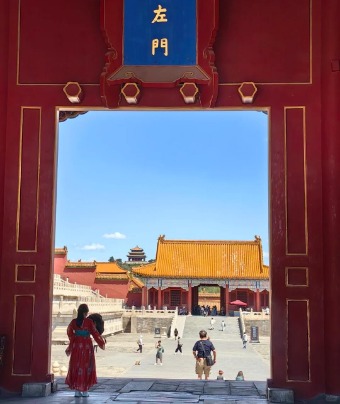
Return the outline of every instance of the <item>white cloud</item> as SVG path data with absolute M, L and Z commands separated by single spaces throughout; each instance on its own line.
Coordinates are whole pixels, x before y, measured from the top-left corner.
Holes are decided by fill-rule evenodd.
M 265 258 L 269 258 L 269 252 L 263 252 L 263 257 Z
M 105 249 L 105 246 L 97 243 L 91 243 L 93 244 L 86 245 L 81 248 L 83 250 L 101 250 Z
M 119 232 L 115 232 L 113 233 L 107 233 L 103 235 L 104 238 L 111 239 L 125 239 L 126 237 L 127 236 Z

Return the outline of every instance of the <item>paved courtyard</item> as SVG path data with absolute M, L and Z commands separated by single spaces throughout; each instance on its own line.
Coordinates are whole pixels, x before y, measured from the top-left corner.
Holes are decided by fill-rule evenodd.
M 265 398 L 266 392 L 266 379 L 270 376 L 269 353 L 269 337 L 262 337 L 259 344 L 248 344 L 247 349 L 243 349 L 237 326 L 237 319 L 227 319 L 227 329 L 223 332 L 218 329 L 222 318 L 217 318 L 215 329 L 208 332 L 217 351 L 217 363 L 212 369 L 210 381 L 198 381 L 194 371 L 195 362 L 192 353 L 192 348 L 198 337 L 198 331 L 203 328 L 207 329 L 209 325 L 209 318 L 197 317 L 187 317 L 183 338 L 183 355 L 175 355 L 176 341 L 173 339 L 161 338 L 165 351 L 163 358 L 163 366 L 155 365 L 155 342 L 159 339 L 149 334 L 143 335 L 144 345 L 142 354 L 136 352 L 138 346 L 136 342 L 140 334 L 118 334 L 107 339 L 107 346 L 105 351 L 100 350 L 96 353 L 97 373 L 100 383 L 90 390 L 92 395 L 88 398 L 76 399 L 73 394 L 64 383 L 64 377 L 58 377 L 58 392 L 46 398 L 22 399 L 12 398 L 7 402 L 48 403 L 73 403 L 77 402 L 98 403 L 108 403 L 114 401 L 128 403 L 205 403 L 209 404 L 227 402 L 242 404 L 251 403 L 258 404 L 268 402 Z M 68 360 L 65 354 L 66 345 L 53 345 L 52 350 L 52 363 L 57 361 L 61 367 L 67 368 Z M 245 382 L 236 382 L 235 377 L 239 370 L 243 371 L 245 378 Z M 217 381 L 216 377 L 219 369 L 224 371 L 225 381 Z

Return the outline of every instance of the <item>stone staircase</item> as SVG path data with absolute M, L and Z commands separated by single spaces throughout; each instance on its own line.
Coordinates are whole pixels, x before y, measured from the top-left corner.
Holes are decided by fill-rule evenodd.
M 241 338 L 239 326 L 238 317 L 228 317 L 220 316 L 214 317 L 215 321 L 214 330 L 209 330 L 211 317 L 197 316 L 187 316 L 184 329 L 183 335 L 187 338 L 192 338 L 197 339 L 199 331 L 203 329 L 207 331 L 209 335 L 213 334 L 214 339 L 224 339 L 230 342 L 239 342 Z M 221 330 L 221 323 L 223 319 L 226 325 L 226 326 L 223 332 Z

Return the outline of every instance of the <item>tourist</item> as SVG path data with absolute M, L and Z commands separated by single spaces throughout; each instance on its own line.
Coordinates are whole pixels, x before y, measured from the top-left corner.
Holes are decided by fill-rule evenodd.
M 214 329 L 215 319 L 212 317 L 210 320 L 210 325 L 209 330 L 213 330 Z
M 178 336 L 178 331 L 176 327 L 174 330 L 174 334 L 175 340 L 176 340 Z
M 143 337 L 141 334 L 139 338 L 137 341 L 138 347 L 137 352 L 143 353 L 142 352 L 143 344 Z
M 196 341 L 196 342 L 193 348 L 193 354 L 196 360 L 195 372 L 198 376 L 198 379 L 202 379 L 203 372 L 205 376 L 205 380 L 208 380 L 210 374 L 211 366 L 216 363 L 216 351 L 214 346 L 211 341 L 207 337 L 207 333 L 205 330 L 201 330 L 199 333 L 200 340 Z M 213 359 L 211 356 L 211 351 L 213 354 Z
M 218 371 L 217 380 L 225 380 L 223 374 L 225 373 L 221 370 Z
M 88 318 L 89 309 L 86 304 L 82 304 L 78 307 L 77 318 L 71 321 L 67 329 L 67 332 L 70 342 L 65 354 L 70 355 L 69 367 L 67 376 L 65 382 L 71 389 L 75 390 L 75 397 L 88 397 L 89 395 L 88 391 L 90 387 L 97 383 L 95 360 L 93 345 L 91 338 L 91 334 L 101 349 L 105 349 L 105 341 L 101 336 L 97 330 L 94 321 Z
M 158 362 L 162 367 L 162 356 L 164 352 L 164 349 L 161 344 L 161 340 L 159 340 L 156 344 L 155 346 L 156 350 L 156 360 L 155 365 L 158 365 Z
M 222 320 L 221 325 L 221 331 L 225 331 L 224 330 L 226 326 L 225 322 L 226 321 Z
M 180 337 L 178 337 L 177 343 L 177 347 L 175 351 L 175 353 L 176 355 L 178 351 L 179 352 L 183 355 L 182 351 L 182 347 L 183 345 L 180 339 Z
M 246 349 L 248 340 L 248 337 L 245 331 L 242 337 L 243 347 L 243 349 Z
M 235 379 L 237 381 L 244 381 L 244 376 L 242 371 L 239 371 Z

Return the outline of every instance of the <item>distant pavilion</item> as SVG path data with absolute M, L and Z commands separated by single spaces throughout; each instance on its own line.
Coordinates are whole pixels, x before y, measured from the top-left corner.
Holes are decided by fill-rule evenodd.
M 146 259 L 146 255 L 143 249 L 137 245 L 136 247 L 130 249 L 129 253 L 127 255 L 128 261 L 125 263 L 136 265 L 145 263 Z
M 133 267 L 132 272 L 142 278 L 144 285 L 142 292 L 142 305 L 157 306 L 160 310 L 164 305 L 171 309 L 178 307 L 184 307 L 191 313 L 194 307 L 198 306 L 199 286 L 220 286 L 220 305 L 226 313 L 236 308 L 230 305 L 231 301 L 238 299 L 244 302 L 255 311 L 259 311 L 264 308 L 269 306 L 269 267 L 263 264 L 263 255 L 261 238 L 256 235 L 254 241 L 213 241 L 191 240 L 165 240 L 165 236 L 159 236 L 155 262 L 138 267 Z

